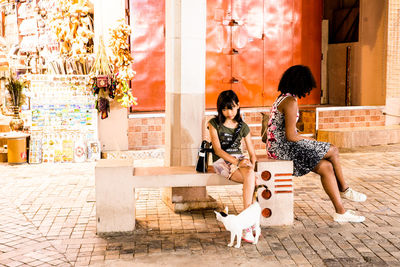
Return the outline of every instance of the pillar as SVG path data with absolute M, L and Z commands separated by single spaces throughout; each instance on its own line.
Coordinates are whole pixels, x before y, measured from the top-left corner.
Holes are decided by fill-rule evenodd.
M 110 101 L 110 112 L 108 118 L 103 120 L 98 115 L 98 128 L 99 138 L 103 151 L 118 150 L 116 151 L 128 150 L 128 113 L 127 108 L 123 108 L 117 101 Z M 99 37 L 103 36 L 104 43 L 107 47 L 109 40 L 109 29 L 115 25 L 118 20 L 125 18 L 125 0 L 116 0 L 110 1 L 96 0 L 93 1 L 94 7 L 94 13 L 95 49 L 98 49 Z
M 400 0 L 390 0 L 388 6 L 388 19 L 387 42 L 387 55 L 386 78 L 386 105 L 385 110 L 388 115 L 386 117 L 386 125 L 393 125 L 400 124 L 400 78 L 400 31 L 399 27 L 400 15 Z
M 165 141 L 166 145 L 165 156 L 165 166 L 182 166 L 195 165 L 199 146 L 202 140 L 203 125 L 205 105 L 205 71 L 206 49 L 206 0 L 166 0 L 166 74 L 166 100 Z M 206 187 L 187 187 L 183 188 L 166 188 L 163 193 L 163 200 L 176 211 L 188 210 L 202 208 L 214 208 L 216 204 L 207 194 Z

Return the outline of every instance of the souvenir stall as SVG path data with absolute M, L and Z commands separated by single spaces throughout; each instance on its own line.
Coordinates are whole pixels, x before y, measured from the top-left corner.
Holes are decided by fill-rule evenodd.
M 97 111 L 95 108 L 95 99 L 88 87 L 89 77 L 86 75 L 29 75 L 30 85 L 30 107 L 29 111 L 30 119 L 30 131 L 31 135 L 29 153 L 29 163 L 52 162 L 83 162 L 87 160 L 94 160 L 100 158 L 100 146 L 98 142 L 97 127 Z
M 28 163 L 41 163 L 80 162 L 96 160 L 100 158 L 100 145 L 98 140 L 96 100 L 91 90 L 89 74 L 93 66 L 94 61 L 93 50 L 93 29 L 88 1 L 48 1 L 38 1 L 38 7 L 34 9 L 44 20 L 37 24 L 43 33 L 38 39 L 37 51 L 29 73 L 24 76 L 29 85 L 27 92 L 29 99 L 29 105 L 26 116 L 29 127 L 30 137 Z
M 27 160 L 22 158 L 20 162 L 40 163 L 85 162 L 99 159 L 101 146 L 98 140 L 98 118 L 106 119 L 110 110 L 110 101 L 116 101 L 126 108 L 136 103 L 128 83 L 135 74 L 131 67 L 132 59 L 129 45 L 127 41 L 131 31 L 129 26 L 122 20 L 110 29 L 111 43 L 105 45 L 101 36 L 96 47 L 96 54 L 94 54 L 93 5 L 87 0 L 47 0 L 7 1 L 2 8 L 0 0 L 0 7 L 10 22 L 14 18 L 15 25 L 9 22 L 2 25 L 11 29 L 17 29 L 16 36 L 9 36 L 13 41 L 9 42 L 7 55 L 10 69 L 10 79 L 23 89 L 18 105 L 6 100 L 6 110 L 11 108 L 16 113 L 12 131 L 27 134 Z M 11 93 L 2 98 L 10 100 Z
M 16 29 L 15 36 L 9 35 L 13 42 L 9 44 L 7 56 L 10 64 L 9 74 L 15 82 L 23 84 L 23 102 L 16 106 L 10 101 L 12 92 L 5 90 L 4 113 L 13 109 L 18 113 L 18 119 L 23 120 L 19 127 L 11 127 L 12 132 L 3 134 L 3 138 L 10 139 L 13 135 L 23 134 L 27 136 L 27 154 L 24 150 L 15 154 L 26 155 L 19 161 L 11 162 L 9 149 L 8 163 L 23 163 L 27 161 L 31 163 L 64 162 L 81 162 L 100 159 L 100 145 L 98 141 L 96 99 L 93 95 L 89 75 L 94 63 L 92 15 L 88 1 L 69 1 L 33 0 L 28 1 L 9 1 L 3 4 L 3 12 L 15 16 L 15 27 L 9 27 Z

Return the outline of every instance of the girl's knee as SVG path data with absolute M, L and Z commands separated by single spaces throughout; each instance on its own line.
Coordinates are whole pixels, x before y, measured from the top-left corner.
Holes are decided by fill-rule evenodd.
M 335 146 L 331 144 L 329 151 L 332 156 L 338 156 L 339 154 L 339 149 Z
M 321 174 L 332 172 L 334 171 L 333 166 L 331 162 L 327 160 L 321 160 L 320 162 L 315 169 L 314 169 L 316 173 Z
M 250 172 L 254 172 L 253 168 L 249 166 L 243 166 L 245 167 L 240 167 L 240 170 L 243 172 L 247 172 L 245 173 Z

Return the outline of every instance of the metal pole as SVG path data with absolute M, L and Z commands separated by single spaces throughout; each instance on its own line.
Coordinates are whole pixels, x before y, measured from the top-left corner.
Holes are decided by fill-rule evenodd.
M 347 46 L 346 49 L 346 78 L 345 97 L 345 105 L 347 106 L 351 106 L 351 97 L 350 78 L 350 69 L 351 51 L 351 46 Z

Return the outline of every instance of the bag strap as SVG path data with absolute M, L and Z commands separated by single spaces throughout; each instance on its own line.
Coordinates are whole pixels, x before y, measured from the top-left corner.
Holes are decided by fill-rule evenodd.
M 208 140 L 203 140 L 200 147 L 200 152 L 212 152 L 212 146 L 211 142 L 206 141 Z
M 276 109 L 281 103 L 282 101 L 283 103 L 283 99 L 284 100 L 290 95 L 280 95 L 282 96 L 278 97 L 277 101 L 275 103 Z
M 240 122 L 239 122 L 237 127 L 236 127 L 233 135 L 232 140 L 229 144 L 222 146 L 221 144 L 221 149 L 226 150 L 226 149 L 231 147 L 235 142 L 238 137 L 242 127 L 243 123 L 242 121 Z

